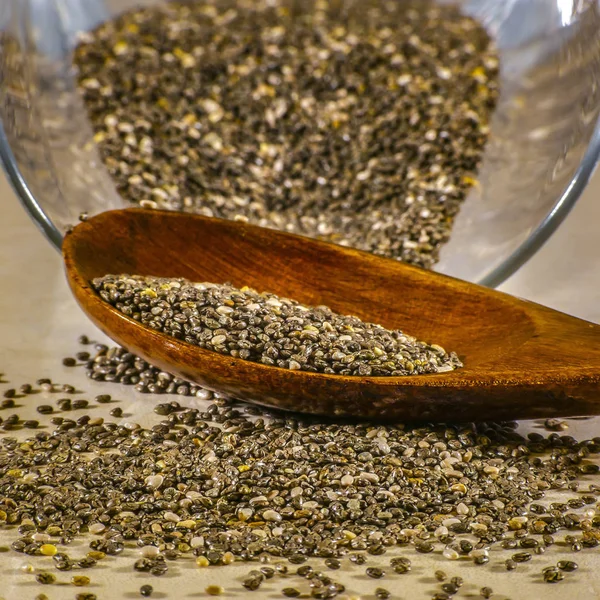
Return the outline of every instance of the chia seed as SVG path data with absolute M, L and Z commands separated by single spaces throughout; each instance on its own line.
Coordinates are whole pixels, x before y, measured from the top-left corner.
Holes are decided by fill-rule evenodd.
M 56 582 L 56 577 L 53 573 L 47 572 L 41 572 L 36 575 L 36 581 L 41 584 L 46 584 L 44 585 L 52 584 Z
M 370 577 L 375 579 L 379 579 L 385 576 L 385 571 L 379 568 L 375 567 L 370 567 L 366 569 L 366 574 Z
M 568 572 L 572 572 L 578 569 L 578 564 L 572 561 L 566 560 L 562 560 L 557 563 L 558 570 L 559 569 L 562 571 Z

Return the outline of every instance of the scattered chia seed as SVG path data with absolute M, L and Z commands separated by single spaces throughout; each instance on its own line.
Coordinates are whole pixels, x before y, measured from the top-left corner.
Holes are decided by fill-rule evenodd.
M 375 579 L 379 579 L 385 576 L 385 571 L 379 568 L 375 567 L 368 567 L 365 572 L 370 577 Z
M 544 421 L 544 426 L 547 430 L 552 431 L 563 431 L 569 428 L 566 422 L 559 419 L 550 418 Z
M 543 574 L 543 578 L 544 582 L 549 583 L 558 583 L 564 579 L 564 574 L 559 570 L 554 567 L 544 569 Z
M 265 578 L 265 577 L 260 571 L 254 570 L 247 574 L 249 575 L 243 580 L 242 584 L 247 590 L 254 591 L 258 589 L 261 585 Z
M 292 598 L 296 598 L 300 596 L 302 594 L 301 593 L 298 589 L 290 587 L 289 587 L 282 589 L 282 594 L 286 597 Z
M 62 363 L 64 366 L 71 367 L 76 366 L 77 362 L 74 358 L 70 357 L 67 357 L 63 359 Z
M 239 289 L 232 286 L 190 282 L 183 279 L 165 279 L 124 275 L 116 276 L 108 275 L 91 283 L 102 298 L 123 313 L 144 325 L 205 349 L 245 360 L 288 369 L 332 374 L 364 376 L 402 376 L 415 374 L 448 372 L 462 366 L 455 353 L 449 354 L 439 346 L 426 344 L 397 330 L 388 330 L 378 325 L 365 323 L 356 317 L 342 316 L 323 306 L 310 308 L 297 302 L 267 293 L 261 294 L 247 288 Z
M 521 553 L 516 553 L 512 555 L 512 560 L 517 563 L 521 563 L 531 561 L 532 557 L 531 553 L 527 552 L 519 552 Z
M 561 571 L 570 572 L 576 571 L 578 568 L 578 564 L 572 561 L 566 560 L 560 560 L 562 561 L 558 561 L 557 566 Z
M 375 596 L 377 600 L 388 600 L 391 598 L 391 594 L 387 589 L 383 588 L 376 588 L 375 592 Z
M 480 591 L 480 596 L 486 599 L 492 598 L 493 592 L 492 588 L 488 587 L 482 587 Z
M 86 34 L 75 51 L 78 80 L 103 161 L 125 200 L 143 207 L 180 210 L 287 230 L 431 267 L 448 237 L 452 222 L 474 179 L 489 132 L 488 122 L 498 96 L 496 51 L 483 27 L 451 6 L 433 6 L 428 2 L 384 3 L 376 1 L 331 3 L 326 9 L 315 0 L 296 3 L 285 0 L 251 2 L 207 0 L 128 12 Z
M 153 587 L 149 584 L 145 584 L 140 587 L 140 595 L 144 597 L 149 597 L 152 595 L 153 591 Z
M 224 592 L 224 588 L 218 585 L 210 585 L 206 587 L 205 591 L 208 595 L 213 596 L 217 596 L 222 595 Z
M 261 566 L 260 571 L 266 579 L 270 579 L 274 577 L 275 573 L 275 569 L 274 569 L 270 567 L 262 567 Z
M 38 583 L 47 585 L 50 584 L 54 584 L 56 581 L 56 577 L 53 573 L 47 572 L 41 572 L 36 575 L 36 580 Z
M 459 586 L 458 586 L 453 583 L 444 583 L 441 587 L 443 592 L 450 595 L 453 595 L 457 593 L 459 589 Z
M 415 550 L 420 553 L 432 553 L 435 547 L 431 542 L 419 540 L 415 542 Z

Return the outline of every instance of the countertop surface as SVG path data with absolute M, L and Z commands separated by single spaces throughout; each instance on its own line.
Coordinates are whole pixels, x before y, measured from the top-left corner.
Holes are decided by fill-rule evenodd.
M 110 393 L 119 400 L 126 419 L 146 424 L 158 419 L 152 410 L 155 399 L 120 385 L 91 382 L 81 370 L 62 366 L 62 358 L 80 350 L 77 339 L 83 332 L 97 340 L 105 339 L 86 319 L 71 297 L 64 278 L 59 254 L 51 248 L 21 207 L 4 177 L 0 173 L 0 195 L 2 210 L 0 222 L 0 276 L 3 283 L 0 295 L 0 391 L 47 376 L 57 382 L 74 384 L 88 397 L 101 393 Z M 436 568 L 443 568 L 450 576 L 461 575 L 466 583 L 456 598 L 478 597 L 480 587 L 487 584 L 495 590 L 494 600 L 522 600 L 534 598 L 583 600 L 600 598 L 600 549 L 588 549 L 575 556 L 581 568 L 558 585 L 542 583 L 541 569 L 565 557 L 573 559 L 573 555 L 558 547 L 551 547 L 547 553 L 509 573 L 502 566 L 506 552 L 492 550 L 490 563 L 480 568 L 470 563 L 447 561 L 438 554 L 418 556 L 412 573 L 376 582 L 349 570 L 341 576 L 348 589 L 347 596 L 372 600 L 375 587 L 380 584 L 392 591 L 394 599 L 429 599 L 439 587 L 432 576 Z M 252 567 L 247 564 L 205 569 L 196 568 L 193 560 L 178 561 L 166 576 L 158 578 L 132 571 L 131 563 L 136 551 L 131 548 L 124 553 L 131 559 L 111 558 L 88 572 L 93 582 L 85 589 L 66 584 L 43 586 L 35 582 L 33 574 L 22 571 L 22 565 L 32 564 L 37 570 L 50 565 L 51 558 L 31 557 L 13 552 L 0 554 L 0 598 L 7 600 L 32 600 L 43 591 L 51 600 L 74 599 L 77 593 L 95 593 L 98 599 L 138 598 L 140 584 L 151 583 L 156 591 L 151 598 L 206 598 L 205 586 L 219 582 L 225 589 L 224 597 L 282 598 L 279 591 L 284 585 L 266 585 L 257 592 L 248 592 L 239 584 L 242 578 Z M 568 219 L 540 252 L 501 288 L 505 291 L 593 321 L 600 321 L 600 241 L 596 230 L 600 215 L 600 173 L 594 180 Z M 568 433 L 579 439 L 600 436 L 600 419 L 569 420 Z M 33 416 L 45 394 L 41 393 L 33 400 L 24 399 L 16 409 L 22 417 Z M 16 535 L 15 531 L 0 527 L 0 545 L 9 545 Z M 85 553 L 89 540 L 78 540 L 69 551 L 75 555 Z M 61 582 L 68 582 L 73 574 L 56 572 Z M 183 399 L 181 403 L 196 404 L 198 399 Z M 527 423 L 522 427 L 540 428 L 539 424 Z M 103 409 L 99 407 L 96 416 L 102 416 Z

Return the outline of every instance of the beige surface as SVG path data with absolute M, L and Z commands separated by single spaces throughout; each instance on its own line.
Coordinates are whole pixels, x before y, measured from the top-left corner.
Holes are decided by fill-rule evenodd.
M 88 398 L 98 393 L 111 393 L 122 402 L 126 420 L 149 423 L 158 419 L 151 411 L 152 398 L 134 393 L 131 389 L 112 384 L 98 384 L 88 381 L 81 370 L 62 367 L 61 358 L 78 350 L 77 337 L 82 333 L 101 337 L 87 321 L 70 296 L 63 278 L 60 257 L 43 238 L 18 204 L 14 195 L 0 174 L 0 200 L 2 208 L 0 223 L 0 278 L 3 283 L 0 298 L 0 373 L 14 386 L 46 376 L 58 382 L 76 384 Z M 519 600 L 540 598 L 584 600 L 600 598 L 600 549 L 584 551 L 575 557 L 582 567 L 556 586 L 541 583 L 540 570 L 560 558 L 559 550 L 555 547 L 510 574 L 498 566 L 508 555 L 493 551 L 490 564 L 482 567 L 448 561 L 437 555 L 415 557 L 415 568 L 410 575 L 388 577 L 378 583 L 365 577 L 362 569 L 342 575 L 350 594 L 364 593 L 364 598 L 374 599 L 373 592 L 378 584 L 391 590 L 395 599 L 429 598 L 437 588 L 431 573 L 441 567 L 451 575 L 461 574 L 467 583 L 456 598 L 477 597 L 481 585 L 490 585 L 497 593 L 493 598 Z M 569 219 L 538 256 L 503 287 L 507 291 L 589 319 L 600 321 L 600 240 L 595 229 L 600 214 L 600 176 Z M 192 561 L 177 562 L 162 579 L 136 573 L 130 568 L 135 550 L 128 550 L 123 557 L 107 560 L 103 567 L 87 572 L 94 584 L 88 589 L 102 599 L 139 598 L 138 587 L 150 579 L 156 591 L 152 598 L 207 598 L 203 591 L 207 584 L 219 582 L 228 589 L 224 597 L 239 598 L 249 594 L 240 585 L 240 578 L 252 567 L 248 565 L 198 570 Z M 50 558 L 36 558 L 10 553 L 0 555 L 0 596 L 6 600 L 31 600 L 43 590 L 51 600 L 73 599 L 77 593 L 86 590 L 68 585 L 42 586 L 33 582 L 33 575 L 21 572 L 19 566 L 30 563 L 39 568 L 52 563 Z M 577 437 L 600 435 L 600 420 L 571 421 L 569 433 Z M 284 579 L 249 595 L 253 598 L 282 598 L 278 591 L 286 585 Z M 33 399 L 23 401 L 17 412 L 23 416 L 35 415 L 35 408 L 43 398 L 41 394 Z M 16 533 L 0 530 L 0 545 L 11 541 Z M 81 542 L 68 551 L 74 555 L 83 554 L 88 543 Z M 57 572 L 61 581 L 69 581 L 70 574 Z M 94 414 L 100 416 L 104 409 L 94 408 Z

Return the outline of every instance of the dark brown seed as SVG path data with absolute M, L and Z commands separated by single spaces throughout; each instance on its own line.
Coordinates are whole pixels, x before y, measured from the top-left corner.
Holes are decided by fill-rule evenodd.
M 70 357 L 67 357 L 63 359 L 62 362 L 63 365 L 68 367 L 72 367 L 76 366 L 77 362 L 74 358 Z
M 573 561 L 565 560 L 561 560 L 557 562 L 557 567 L 561 570 L 566 572 L 570 572 L 574 571 L 578 569 L 578 564 Z
M 366 572 L 367 576 L 371 577 L 372 578 L 377 579 L 381 578 L 385 576 L 385 571 L 380 568 L 374 567 L 368 567 L 365 572 Z
M 527 552 L 519 552 L 521 553 L 516 553 L 512 555 L 512 560 L 517 563 L 521 563 L 529 561 L 533 558 L 532 557 L 531 553 Z
M 53 412 L 53 407 L 50 405 L 41 405 L 37 407 L 37 411 L 41 414 L 49 414 Z
M 302 594 L 301 593 L 298 589 L 290 587 L 289 587 L 282 589 L 282 594 L 286 597 L 292 598 L 296 598 L 300 596 Z
M 4 398 L 14 398 L 14 397 L 16 394 L 16 390 L 12 388 L 11 389 L 7 389 L 3 394 Z
M 550 583 L 558 583 L 564 579 L 564 574 L 560 571 L 556 569 L 552 569 L 550 570 L 545 570 L 543 574 L 543 578 L 545 582 Z
M 268 567 L 264 566 L 259 569 L 262 574 L 265 578 L 266 579 L 270 579 L 274 577 L 275 573 L 275 569 Z
M 41 584 L 46 584 L 44 585 L 52 584 L 56 582 L 56 577 L 53 573 L 47 572 L 41 572 L 36 575 L 36 581 Z

